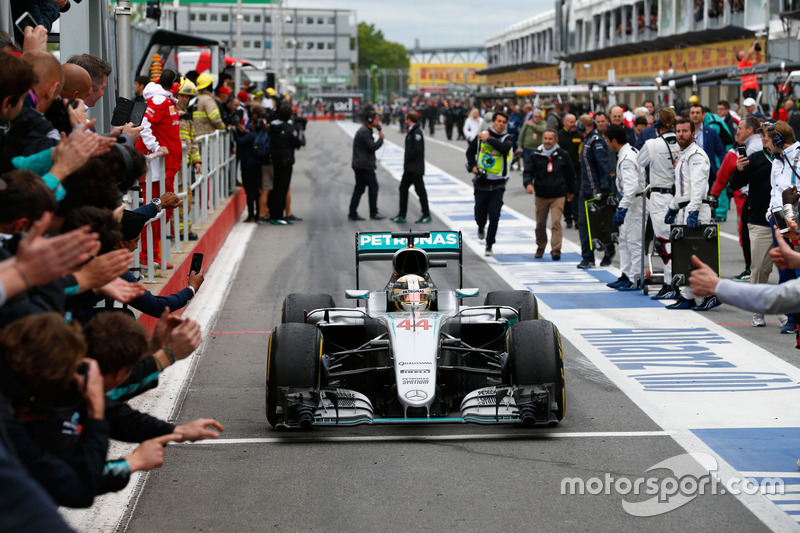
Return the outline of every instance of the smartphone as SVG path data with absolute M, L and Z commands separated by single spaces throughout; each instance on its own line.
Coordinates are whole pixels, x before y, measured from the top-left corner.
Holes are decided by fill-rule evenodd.
M 133 108 L 130 115 L 130 120 L 134 127 L 139 127 L 143 120 L 145 113 L 147 109 L 147 102 L 133 102 Z
M 737 153 L 739 157 L 747 157 L 746 151 L 746 147 L 742 146 L 738 146 L 740 147 L 737 147 Z
M 378 131 L 382 131 L 382 128 L 380 124 L 378 124 L 377 126 L 376 124 L 376 128 Z
M 190 272 L 199 273 L 202 268 L 203 259 L 204 255 L 201 253 L 194 253 L 192 257 Z
M 26 27 L 30 26 L 35 28 L 38 24 L 31 14 L 27 11 L 21 15 L 15 22 L 16 26 L 24 37 L 25 29 Z
M 786 233 L 790 230 L 782 207 L 776 207 L 771 209 L 771 213 L 776 226 L 781 234 Z

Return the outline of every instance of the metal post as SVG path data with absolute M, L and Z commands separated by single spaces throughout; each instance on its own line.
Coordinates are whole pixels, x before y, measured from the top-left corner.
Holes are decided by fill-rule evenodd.
M 128 99 L 132 99 L 132 84 L 131 75 L 132 71 L 131 30 L 131 9 L 130 0 L 118 0 L 115 11 L 116 18 L 117 38 L 117 61 L 118 91 L 120 96 Z
M 234 95 L 238 93 L 241 89 L 241 72 L 242 50 L 242 21 L 243 17 L 242 12 L 242 0 L 237 0 L 236 17 L 236 52 L 235 75 L 234 79 L 235 87 Z

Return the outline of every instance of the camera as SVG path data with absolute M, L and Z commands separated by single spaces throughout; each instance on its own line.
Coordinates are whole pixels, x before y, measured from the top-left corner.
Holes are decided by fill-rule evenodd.
M 760 42 L 756 42 L 754 47 L 755 51 L 761 51 L 762 49 L 761 43 Z

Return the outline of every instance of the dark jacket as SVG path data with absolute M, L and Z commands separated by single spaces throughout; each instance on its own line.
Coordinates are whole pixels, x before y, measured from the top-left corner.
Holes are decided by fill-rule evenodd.
M 375 170 L 377 166 L 376 161 L 375 153 L 383 144 L 383 139 L 381 138 L 374 140 L 372 134 L 372 129 L 364 123 L 356 133 L 353 141 L 352 160 L 352 168 L 355 170 Z
M 579 151 L 582 140 L 581 136 L 577 131 L 569 132 L 562 128 L 558 130 L 558 141 L 559 147 L 566 151 L 568 153 L 574 168 L 577 168 L 579 163 Z
M 601 193 L 613 191 L 609 171 L 609 147 L 595 128 L 585 137 L 580 153 L 580 193 L 587 198 Z
M 60 135 L 56 129 L 45 117 L 42 113 L 29 106 L 23 106 L 18 116 L 14 119 L 8 132 L 4 138 L 2 148 L 0 152 L 0 174 L 14 169 L 10 161 L 14 157 L 31 155 L 56 146 L 60 141 Z
M 748 200 L 750 207 L 750 216 L 746 223 L 769 227 L 766 217 L 766 213 L 769 208 L 771 200 L 771 183 L 770 179 L 772 163 L 763 150 L 752 154 L 749 158 L 750 163 L 741 171 L 735 170 L 731 176 L 730 185 L 733 190 L 737 190 L 749 184 Z
M 542 198 L 558 198 L 574 193 L 574 169 L 567 153 L 561 147 L 556 147 L 554 152 L 549 157 L 543 153 L 542 146 L 534 150 L 524 159 L 523 186 L 534 185 L 535 195 Z M 552 170 L 548 171 L 548 164 L 552 164 Z
M 240 132 L 236 129 L 232 129 L 233 137 L 237 147 L 237 152 L 243 168 L 247 168 L 260 167 L 262 159 L 256 156 L 253 149 L 253 145 L 257 136 L 256 132 L 247 130 Z
M 108 447 L 109 426 L 106 421 L 77 417 L 77 410 L 61 407 L 53 412 L 29 401 L 10 376 L 4 375 L 0 387 L 6 398 L 14 398 L 14 405 L 0 400 L 0 417 L 19 460 L 54 500 L 57 504 L 72 507 L 89 507 L 101 490 L 104 466 Z M 65 405 L 72 403 L 71 398 Z M 79 432 L 78 420 L 81 424 Z
M 277 119 L 270 123 L 270 146 L 272 162 L 274 166 L 283 167 L 288 167 L 293 165 L 295 161 L 294 151 L 302 146 L 299 132 L 291 121 L 285 122 Z
M 658 135 L 655 125 L 651 126 L 644 128 L 633 146 L 640 151 L 646 141 L 657 137 Z
M 718 159 L 720 163 L 724 159 L 726 151 L 718 133 L 713 129 L 705 125 L 703 127 L 703 143 L 702 147 L 708 156 L 710 161 L 710 174 L 709 178 L 712 185 L 715 178 L 719 167 L 718 164 Z
M 404 166 L 404 172 L 409 174 L 424 175 L 425 171 L 425 161 L 424 138 L 422 130 L 419 123 L 415 123 L 409 130 L 405 139 Z

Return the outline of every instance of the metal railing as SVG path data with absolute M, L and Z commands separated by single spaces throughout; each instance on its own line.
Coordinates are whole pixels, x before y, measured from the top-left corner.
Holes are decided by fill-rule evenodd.
M 181 169 L 175 177 L 176 193 L 183 201 L 182 205 L 175 209 L 172 218 L 174 239 L 169 244 L 168 210 L 164 209 L 146 223 L 143 236 L 147 249 L 146 270 L 141 277 L 145 283 L 155 283 L 155 268 L 153 242 L 153 224 L 160 224 L 161 261 L 160 268 L 166 269 L 172 253 L 184 253 L 181 246 L 189 242 L 190 226 L 198 230 L 208 218 L 233 192 L 237 179 L 238 168 L 235 155 L 232 151 L 231 134 L 226 130 L 219 130 L 213 133 L 196 138 L 201 158 L 202 174 L 194 173 L 193 165 L 188 162 L 187 152 L 183 152 Z M 152 197 L 153 177 L 151 161 L 158 160 L 159 176 L 165 176 L 165 163 L 163 157 L 147 156 L 148 162 L 143 197 L 148 202 Z M 141 272 L 140 255 L 142 242 L 135 253 L 133 266 Z M 139 205 L 139 195 L 135 194 L 131 202 L 133 209 Z M 192 191 L 192 203 L 188 201 L 188 190 Z M 181 229 L 181 217 L 184 221 Z

